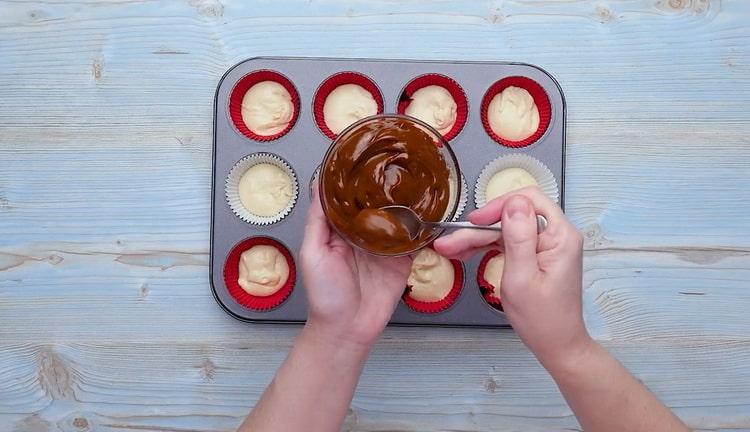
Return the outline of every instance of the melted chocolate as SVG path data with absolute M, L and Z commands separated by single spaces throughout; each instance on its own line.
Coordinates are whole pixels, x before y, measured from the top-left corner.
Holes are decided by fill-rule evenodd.
M 394 116 L 383 116 L 364 122 L 360 126 L 348 131 L 335 142 L 323 164 L 321 187 L 322 202 L 328 218 L 341 234 L 360 247 L 376 253 L 393 254 L 408 252 L 423 243 L 432 233 L 431 229 L 423 229 L 415 239 L 411 240 L 405 227 L 388 212 L 376 210 L 389 205 L 402 205 L 411 208 L 425 221 L 441 221 L 445 215 L 450 198 L 449 171 L 445 161 L 437 146 L 443 145 L 421 126 L 407 118 Z

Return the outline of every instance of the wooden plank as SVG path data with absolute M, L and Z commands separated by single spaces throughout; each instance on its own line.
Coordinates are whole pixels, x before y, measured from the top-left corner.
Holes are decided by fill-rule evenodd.
M 51 218 L 49 208 L 33 201 L 47 199 L 43 193 L 28 196 L 26 185 L 39 188 L 29 177 L 38 172 L 79 173 L 80 180 L 101 182 L 101 194 L 68 204 L 76 213 L 59 213 L 86 228 L 73 230 L 59 219 L 43 232 L 51 239 L 122 233 L 126 226 L 145 236 L 155 231 L 142 225 L 154 219 L 144 202 L 162 202 L 171 212 L 157 217 L 181 227 L 185 213 L 206 218 L 209 159 L 211 137 L 210 103 L 219 75 L 235 61 L 256 54 L 378 55 L 438 58 L 524 59 L 547 67 L 563 84 L 570 108 L 568 191 L 568 213 L 583 229 L 603 229 L 606 240 L 630 243 L 745 247 L 750 230 L 746 221 L 750 191 L 740 185 L 750 177 L 745 128 L 748 115 L 742 107 L 750 100 L 746 26 L 741 25 L 747 5 L 740 2 L 660 2 L 626 1 L 609 5 L 613 20 L 597 21 L 602 5 L 580 1 L 565 13 L 558 5 L 508 3 L 507 17 L 500 21 L 481 16 L 500 13 L 485 3 L 458 6 L 438 3 L 435 10 L 420 11 L 419 5 L 403 5 L 389 16 L 377 2 L 360 5 L 359 12 L 342 3 L 257 5 L 250 12 L 238 5 L 222 8 L 224 23 L 204 13 L 212 4 L 174 6 L 166 10 L 131 4 L 108 4 L 102 8 L 11 4 L 8 25 L 3 27 L 2 55 L 6 64 L 0 87 L 3 109 L 4 163 L 29 167 L 27 173 L 8 173 L 0 193 L 4 208 L 14 209 L 4 226 L 5 242 L 24 242 L 13 227 L 36 220 L 27 213 L 33 207 L 36 218 Z M 317 38 L 305 36 L 326 23 L 336 24 L 342 45 L 320 45 Z M 707 170 L 704 175 L 730 183 L 728 193 L 717 195 L 712 185 L 696 181 L 696 171 Z M 372 26 L 379 30 L 377 47 L 357 34 L 355 29 Z M 77 184 L 45 185 L 50 194 L 67 194 Z M 109 211 L 86 219 L 90 201 L 100 202 Z M 562 45 L 588 46 L 596 34 L 596 44 L 572 57 Z M 455 53 L 455 46 L 472 46 L 475 39 L 486 40 L 488 46 Z M 682 42 L 671 34 L 687 32 L 702 36 Z M 401 35 L 406 27 L 414 36 L 404 48 Z M 560 13 L 556 27 L 540 20 Z M 131 183 L 130 195 L 118 196 L 124 183 Z M 427 51 L 424 34 L 437 39 Z M 205 236 L 196 238 L 193 245 L 205 246 Z M 584 28 L 579 34 L 567 30 L 573 25 Z M 340 51 L 345 44 L 354 50 L 347 54 Z M 549 37 L 538 38 L 541 25 Z M 107 169 L 117 163 L 123 171 Z M 298 17 L 300 6 L 308 17 Z M 655 36 L 668 29 L 665 39 Z M 293 44 L 301 52 L 288 52 Z M 159 38 L 143 36 L 158 32 Z
M 3 163 L 18 169 L 0 173 L 0 210 L 4 215 L 0 222 L 3 245 L 9 246 L 41 241 L 55 243 L 71 240 L 98 243 L 97 247 L 114 252 L 127 244 L 138 250 L 165 248 L 206 252 L 207 248 L 210 186 L 210 138 L 194 150 L 185 148 L 196 144 L 196 140 L 176 134 L 129 148 L 126 140 L 110 149 L 61 148 L 58 142 L 39 150 L 11 150 L 0 153 Z M 567 211 L 572 220 L 591 237 L 593 247 L 618 245 L 624 247 L 652 246 L 703 247 L 721 246 L 747 250 L 750 228 L 746 214 L 750 213 L 750 190 L 745 186 L 750 179 L 750 160 L 747 156 L 748 137 L 736 138 L 739 133 L 710 128 L 691 134 L 679 131 L 674 125 L 670 130 L 674 135 L 642 142 L 641 133 L 659 133 L 658 127 L 643 128 L 638 132 L 620 132 L 615 136 L 583 136 L 577 141 L 569 134 L 566 183 Z M 722 193 L 716 193 L 714 182 L 703 179 L 720 179 L 725 186 Z M 676 138 L 680 141 L 678 150 L 672 143 Z M 618 149 L 615 155 L 608 149 Z M 18 226 L 28 226 L 20 232 Z
M 4 377 L 0 388 L 5 396 L 0 402 L 0 422 L 22 429 L 24 422 L 48 423 L 50 429 L 67 431 L 86 430 L 75 425 L 87 424 L 90 430 L 228 431 L 234 429 L 260 394 L 283 357 L 288 344 L 266 339 L 235 343 L 191 344 L 108 343 L 104 344 L 3 344 L 0 359 Z M 379 344 L 363 376 L 345 430 L 367 431 L 384 430 L 415 431 L 459 430 L 485 431 L 554 430 L 577 430 L 577 423 L 550 378 L 510 332 L 484 332 L 484 340 L 455 338 L 445 333 L 436 340 L 389 338 Z M 750 395 L 746 391 L 750 376 L 748 343 L 649 342 L 609 346 L 628 367 L 694 428 L 712 430 L 750 428 Z M 722 362 L 726 367 L 713 367 Z
M 289 339 L 292 330 L 282 327 L 263 325 L 252 326 L 232 320 L 215 304 L 207 285 L 206 255 L 164 251 L 105 253 L 97 251 L 73 253 L 58 249 L 52 254 L 0 255 L 3 278 L 0 282 L 0 315 L 8 324 L 0 327 L 0 340 L 21 342 L 31 340 L 42 342 L 108 341 L 177 340 L 209 341 L 222 340 L 243 340 L 249 336 L 267 335 Z M 746 319 L 750 293 L 746 283 L 750 279 L 749 252 L 678 250 L 670 252 L 614 250 L 590 250 L 585 256 L 584 289 L 585 318 L 591 333 L 601 340 L 630 341 L 653 339 L 709 341 L 720 340 L 741 342 L 750 340 L 750 322 Z M 404 335 L 421 334 L 422 329 L 405 329 Z

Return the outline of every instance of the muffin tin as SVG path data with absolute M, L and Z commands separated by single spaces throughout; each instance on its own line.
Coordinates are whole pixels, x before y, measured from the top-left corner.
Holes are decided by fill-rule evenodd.
M 344 72 L 355 72 L 366 77 L 376 85 L 382 99 L 384 113 L 397 113 L 405 89 L 414 79 L 431 74 L 443 75 L 456 82 L 466 97 L 466 117 L 463 126 L 450 141 L 469 189 L 464 215 L 475 209 L 474 188 L 482 169 L 500 156 L 519 153 L 533 157 L 543 163 L 556 179 L 559 195 L 559 205 L 564 205 L 565 103 L 561 89 L 553 77 L 539 67 L 520 63 L 486 62 L 448 62 L 356 59 L 262 57 L 246 60 L 229 69 L 219 83 L 215 98 L 211 236 L 210 245 L 210 281 L 214 296 L 221 307 L 232 316 L 243 321 L 262 322 L 302 322 L 306 320 L 307 306 L 299 265 L 299 250 L 302 242 L 306 214 L 310 201 L 308 185 L 331 142 L 316 121 L 314 99 L 316 92 L 328 78 Z M 257 225 L 243 221 L 230 208 L 225 195 L 225 182 L 234 165 L 250 154 L 272 154 L 290 165 L 299 184 L 299 189 L 293 209 L 278 222 L 267 225 Z M 278 241 L 290 252 L 296 267 L 290 274 L 295 278 L 291 292 L 281 304 L 268 310 L 257 310 L 244 306 L 232 296 L 224 280 L 225 263 L 234 247 L 254 237 L 268 238 Z M 482 122 L 481 110 L 485 96 L 492 86 L 509 77 L 529 79 L 541 87 L 549 100 L 550 114 L 546 129 L 533 143 L 520 147 L 511 147 L 500 143 L 489 134 Z M 293 122 L 287 131 L 272 139 L 254 139 L 236 125 L 236 114 L 230 107 L 230 100 L 236 87 L 247 75 L 257 71 L 270 71 L 286 78 L 293 87 L 296 109 Z M 477 272 L 482 256 L 463 262 L 463 288 L 452 307 L 437 313 L 420 313 L 408 307 L 401 300 L 391 319 L 391 324 L 402 325 L 474 326 L 502 327 L 509 325 L 503 312 L 490 305 L 483 297 L 478 284 Z

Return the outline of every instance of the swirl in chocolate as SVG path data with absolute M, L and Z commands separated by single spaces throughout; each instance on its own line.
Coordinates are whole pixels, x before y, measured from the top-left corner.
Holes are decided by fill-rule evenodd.
M 371 252 L 383 254 L 396 254 L 408 252 L 424 242 L 433 232 L 429 229 L 422 230 L 415 240 L 411 240 L 405 227 L 389 213 L 378 209 L 391 205 L 402 205 L 411 208 L 425 221 L 443 221 L 451 197 L 449 170 L 438 147 L 443 145 L 441 140 L 437 140 L 421 125 L 407 118 L 395 116 L 382 116 L 372 118 L 345 132 L 335 141 L 324 162 L 321 185 L 322 202 L 328 218 L 341 234 L 360 247 Z

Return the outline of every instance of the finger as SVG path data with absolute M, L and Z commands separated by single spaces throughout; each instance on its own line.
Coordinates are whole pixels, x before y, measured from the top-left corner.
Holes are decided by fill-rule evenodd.
M 389 280 L 389 283 L 382 283 L 380 289 L 363 291 L 362 295 L 368 299 L 366 303 L 373 305 L 389 305 L 380 312 L 391 314 L 406 288 L 407 280 L 411 267 L 411 258 L 407 256 L 403 257 L 390 257 L 374 256 L 358 250 L 355 250 L 357 264 L 362 271 L 364 266 L 373 270 L 378 269 L 382 272 L 386 273 L 393 272 L 392 278 L 384 273 L 382 276 Z M 392 283 L 394 279 L 398 283 Z M 382 309 L 380 306 L 375 309 Z
M 481 248 L 497 243 L 502 235 L 498 232 L 464 228 L 456 231 L 446 236 L 437 239 L 434 243 L 434 249 L 440 254 L 447 257 L 457 257 L 469 251 Z
M 566 219 L 560 207 L 551 200 L 537 187 L 529 187 L 517 190 L 492 200 L 483 207 L 470 213 L 467 218 L 474 224 L 487 225 L 497 222 L 507 201 L 514 196 L 520 195 L 525 197 L 530 200 L 537 214 L 540 214 L 545 217 L 550 225 L 559 223 Z
M 406 286 L 407 280 L 410 274 L 413 260 L 411 256 L 403 256 L 399 257 L 391 257 L 385 258 L 389 263 L 391 268 L 395 271 L 399 278 L 403 278 L 402 289 L 395 289 L 395 291 L 399 293 L 399 297 L 402 294 Z
M 441 253 L 433 243 L 433 249 L 439 254 L 444 257 L 450 259 L 457 259 L 461 261 L 466 261 L 470 259 L 476 255 L 485 253 L 494 250 L 503 251 L 503 247 L 502 242 L 497 242 L 489 245 L 471 248 L 462 252 L 455 254 L 449 255 Z
M 329 244 L 331 248 L 338 249 L 351 249 L 351 247 L 341 236 L 336 233 L 331 233 L 330 236 Z
M 537 243 L 538 239 L 536 217 L 532 202 L 523 195 L 514 195 L 505 201 L 502 213 L 503 241 L 505 258 L 505 269 L 503 275 L 502 286 L 513 287 L 527 287 L 538 272 L 537 249 Z
M 318 191 L 317 182 L 313 186 L 312 202 L 308 210 L 306 223 L 304 233 L 304 237 L 301 249 L 303 253 L 308 253 L 318 251 L 326 251 L 329 247 L 329 241 L 331 237 L 330 227 L 321 205 Z
M 487 246 L 476 248 L 466 251 L 461 253 L 456 256 L 450 257 L 445 258 L 457 259 L 461 261 L 466 261 L 479 254 L 483 254 L 492 250 L 498 250 L 502 251 L 502 244 L 495 244 Z
M 544 216 L 547 220 L 548 224 L 546 229 L 539 235 L 537 252 L 556 248 L 563 240 L 569 230 L 574 229 L 567 220 L 561 209 L 540 190 L 536 187 L 530 187 L 514 191 L 509 194 L 504 195 L 491 201 L 485 206 L 469 214 L 468 219 L 474 223 L 481 224 L 488 224 L 495 223 L 501 216 L 505 204 L 512 196 L 523 196 L 531 200 L 534 206 L 536 213 Z

